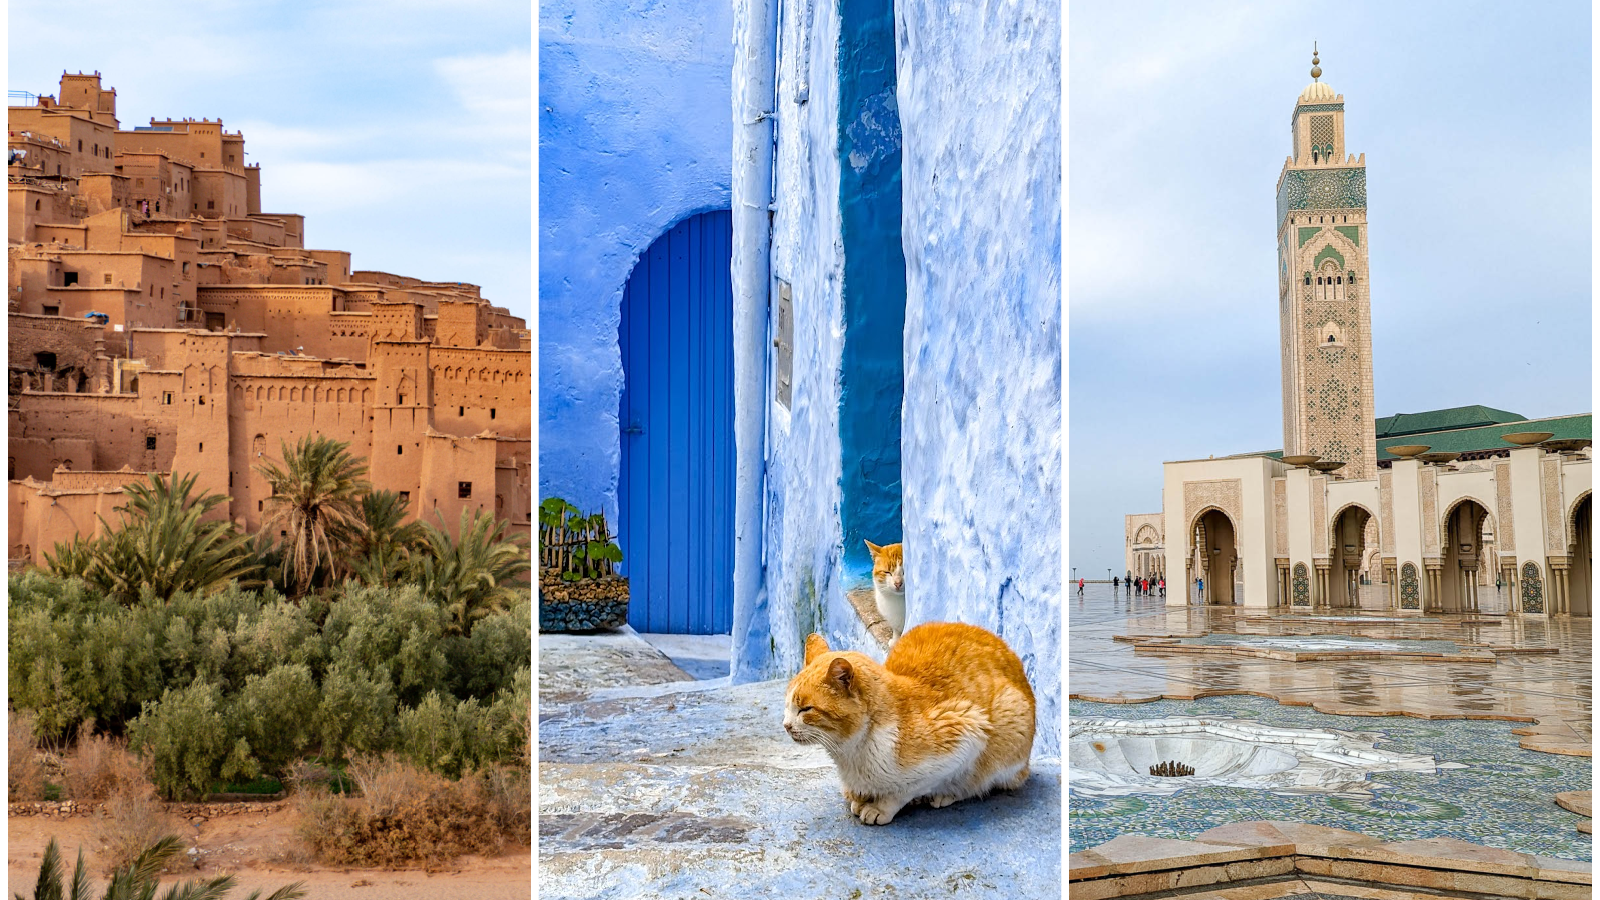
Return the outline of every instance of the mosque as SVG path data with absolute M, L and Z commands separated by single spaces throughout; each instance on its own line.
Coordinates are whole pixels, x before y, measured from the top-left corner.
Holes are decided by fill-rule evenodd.
M 1324 82 L 1314 54 L 1311 83 L 1298 96 L 1291 119 L 1292 151 L 1278 179 L 1276 208 L 1284 449 L 1164 464 L 1162 512 L 1125 517 L 1125 558 L 1129 573 L 1167 577 L 1169 607 L 1195 602 L 1256 608 L 1376 608 L 1397 615 L 1486 612 L 1497 583 L 1509 587 L 1511 614 L 1591 616 L 1592 415 L 1588 413 L 1531 420 L 1506 410 L 1470 406 L 1375 418 L 1365 159 L 1345 149 L 1345 99 Z

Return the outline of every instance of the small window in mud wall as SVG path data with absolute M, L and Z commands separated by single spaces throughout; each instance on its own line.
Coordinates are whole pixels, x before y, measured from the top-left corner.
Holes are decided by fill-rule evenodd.
M 410 500 L 410 491 L 400 491 L 399 496 L 402 503 L 408 505 Z
M 79 273 L 74 271 L 63 271 L 63 286 L 76 286 L 79 282 Z
M 173 401 L 173 392 L 169 391 L 165 391 L 163 394 L 163 405 L 172 405 Z
M 59 305 L 46 305 L 42 307 L 42 314 L 46 316 L 55 316 L 59 315 Z
M 153 434 L 148 434 L 145 439 L 145 450 L 155 450 L 157 447 L 157 436 Z
M 458 482 L 458 498 L 463 499 L 470 499 L 472 495 L 472 483 L 466 481 Z
M 53 352 L 40 352 L 35 354 L 35 361 L 38 368 L 45 371 L 54 371 L 57 363 L 56 356 Z

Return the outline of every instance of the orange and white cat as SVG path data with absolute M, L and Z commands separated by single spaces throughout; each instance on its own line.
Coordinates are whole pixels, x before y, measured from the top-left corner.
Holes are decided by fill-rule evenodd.
M 876 604 L 879 612 L 890 626 L 895 637 L 900 636 L 905 630 L 906 610 L 902 544 L 898 543 L 882 546 L 866 541 L 873 563 L 873 581 Z
M 796 743 L 821 745 L 835 762 L 851 813 L 866 825 L 888 825 L 906 804 L 925 798 L 936 809 L 998 789 L 1013 790 L 1027 781 L 1035 726 L 1035 700 L 1020 660 L 1001 638 L 981 628 L 961 623 L 927 623 L 914 628 L 897 641 L 883 665 L 856 651 L 831 651 L 824 637 L 814 633 L 806 640 L 804 668 L 789 682 L 783 725 Z

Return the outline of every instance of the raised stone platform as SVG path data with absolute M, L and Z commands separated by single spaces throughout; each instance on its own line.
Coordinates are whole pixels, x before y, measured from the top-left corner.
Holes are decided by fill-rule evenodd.
M 1592 868 L 1590 864 L 1490 848 L 1450 838 L 1386 842 L 1356 832 L 1283 821 L 1251 821 L 1219 826 L 1186 841 L 1125 835 L 1069 857 L 1070 896 L 1075 900 L 1170 897 L 1180 888 L 1186 900 L 1258 900 L 1309 895 L 1330 898 L 1358 897 L 1386 900 L 1447 896 L 1536 897 L 1557 900 L 1587 900 L 1592 894 Z

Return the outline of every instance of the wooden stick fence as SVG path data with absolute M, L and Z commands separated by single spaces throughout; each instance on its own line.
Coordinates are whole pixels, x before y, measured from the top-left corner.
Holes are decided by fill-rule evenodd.
M 613 563 L 605 559 L 589 559 L 575 554 L 576 548 L 588 546 L 593 541 L 604 547 L 611 540 L 606 523 L 602 520 L 596 525 L 578 529 L 570 529 L 564 525 L 556 526 L 540 525 L 540 569 L 554 569 L 562 573 L 573 572 L 584 578 L 611 576 L 615 574 Z

